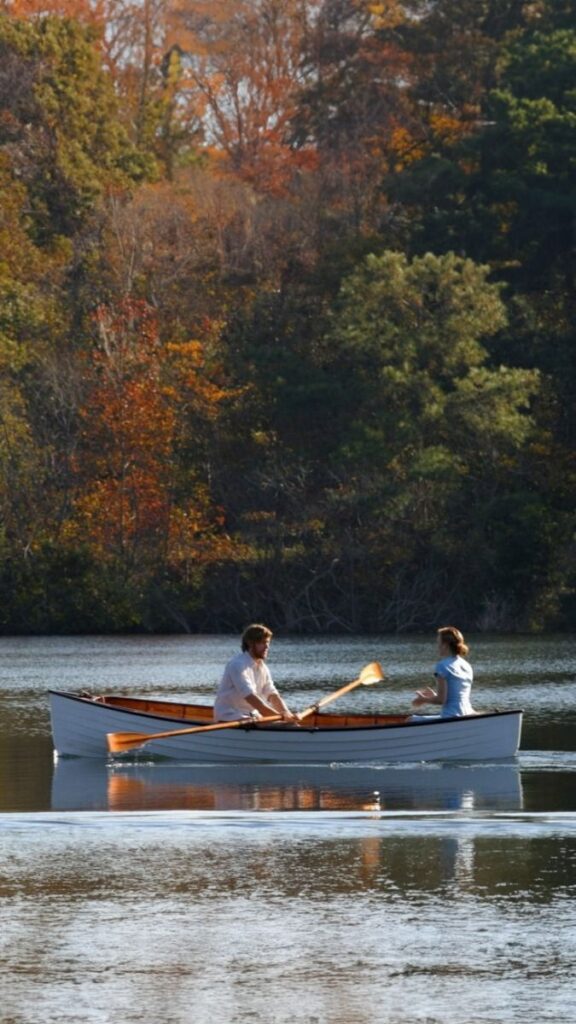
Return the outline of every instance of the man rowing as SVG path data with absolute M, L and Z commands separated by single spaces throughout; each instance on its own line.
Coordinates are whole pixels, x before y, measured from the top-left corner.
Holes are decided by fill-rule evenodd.
M 283 721 L 293 724 L 299 724 L 299 718 L 287 706 L 275 686 L 266 663 L 272 637 L 272 631 L 262 624 L 251 624 L 244 630 L 241 640 L 242 650 L 227 663 L 217 691 L 214 706 L 214 721 L 219 722 L 235 721 L 243 718 L 256 720 L 274 715 L 281 715 Z

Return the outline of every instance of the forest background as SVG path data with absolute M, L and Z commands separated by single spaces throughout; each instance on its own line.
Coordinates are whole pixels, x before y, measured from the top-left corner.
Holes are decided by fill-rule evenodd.
M 576 22 L 574 1 L 529 0 L 70 0 L 0 2 L 0 633 L 229 631 L 257 619 L 288 633 L 415 631 L 453 620 L 463 629 L 517 631 L 573 628 L 576 605 L 576 336 L 574 327 L 576 251 Z

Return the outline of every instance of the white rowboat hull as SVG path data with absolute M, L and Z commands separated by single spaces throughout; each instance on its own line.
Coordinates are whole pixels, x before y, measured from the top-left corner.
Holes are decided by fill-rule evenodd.
M 338 721 L 338 716 L 320 715 L 322 727 L 280 728 L 274 726 L 244 727 L 193 733 L 148 742 L 145 747 L 147 755 L 171 758 L 193 763 L 214 764 L 264 763 L 291 764 L 310 764 L 484 760 L 513 757 L 517 753 L 521 736 L 522 710 L 487 712 L 461 718 L 412 722 L 401 716 L 392 724 L 332 727 L 330 720 Z M 107 734 L 113 732 L 152 733 L 194 726 L 194 720 L 132 710 L 63 691 L 50 691 L 50 705 L 54 745 L 57 756 L 108 757 Z M 198 718 L 198 724 L 207 724 L 210 719 Z M 365 715 L 366 723 L 372 723 L 375 718 Z M 354 722 L 363 721 L 363 716 L 354 716 Z

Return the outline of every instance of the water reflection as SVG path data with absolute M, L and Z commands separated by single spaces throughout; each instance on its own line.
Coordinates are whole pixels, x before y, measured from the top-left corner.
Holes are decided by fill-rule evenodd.
M 487 808 L 493 811 L 519 811 L 523 805 L 521 779 L 517 764 L 380 767 L 272 766 L 196 766 L 154 763 L 138 765 L 112 766 L 90 759 L 63 759 L 55 765 L 52 789 L 52 809 L 59 811 L 86 809 L 118 812 L 167 810 L 222 811 L 362 811 L 385 815 L 387 810 L 440 810 L 470 812 Z M 442 880 L 465 888 L 473 879 L 475 867 L 475 843 L 473 838 L 451 834 L 440 841 L 437 869 Z M 364 885 L 372 885 L 380 872 L 384 856 L 382 836 L 367 836 L 358 843 L 360 874 Z
M 426 765 L 385 767 L 373 766 L 349 767 L 265 765 L 211 766 L 154 763 L 114 766 L 92 759 L 62 759 L 54 765 L 51 804 L 53 810 L 106 810 L 111 811 L 156 810 L 327 811 L 446 810 L 455 811 L 494 810 L 517 811 L 523 808 L 521 777 L 516 762 L 487 765 Z
M 373 812 L 381 818 L 388 811 L 445 811 L 469 813 L 475 811 L 517 811 L 523 808 L 521 777 L 516 763 L 487 765 L 426 765 L 394 767 L 258 766 L 205 766 L 153 763 L 113 767 L 91 759 L 63 759 L 55 765 L 52 789 L 52 809 L 58 811 L 90 810 L 120 812 L 193 810 L 198 811 L 276 811 L 285 812 L 352 811 Z M 465 889 L 472 881 L 475 869 L 475 840 L 470 837 L 450 834 L 440 841 L 437 870 L 441 879 Z M 360 874 L 364 885 L 372 885 L 383 867 L 385 837 L 367 835 L 358 843 Z

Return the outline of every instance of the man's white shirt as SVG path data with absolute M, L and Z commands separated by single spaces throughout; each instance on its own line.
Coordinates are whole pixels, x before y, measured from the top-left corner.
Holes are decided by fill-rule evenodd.
M 227 663 L 217 691 L 214 706 L 214 721 L 231 721 L 244 717 L 251 717 L 253 709 L 245 699 L 247 696 L 254 695 L 264 700 L 268 699 L 271 694 L 277 694 L 269 669 L 263 660 L 255 661 L 248 652 L 240 652 Z

